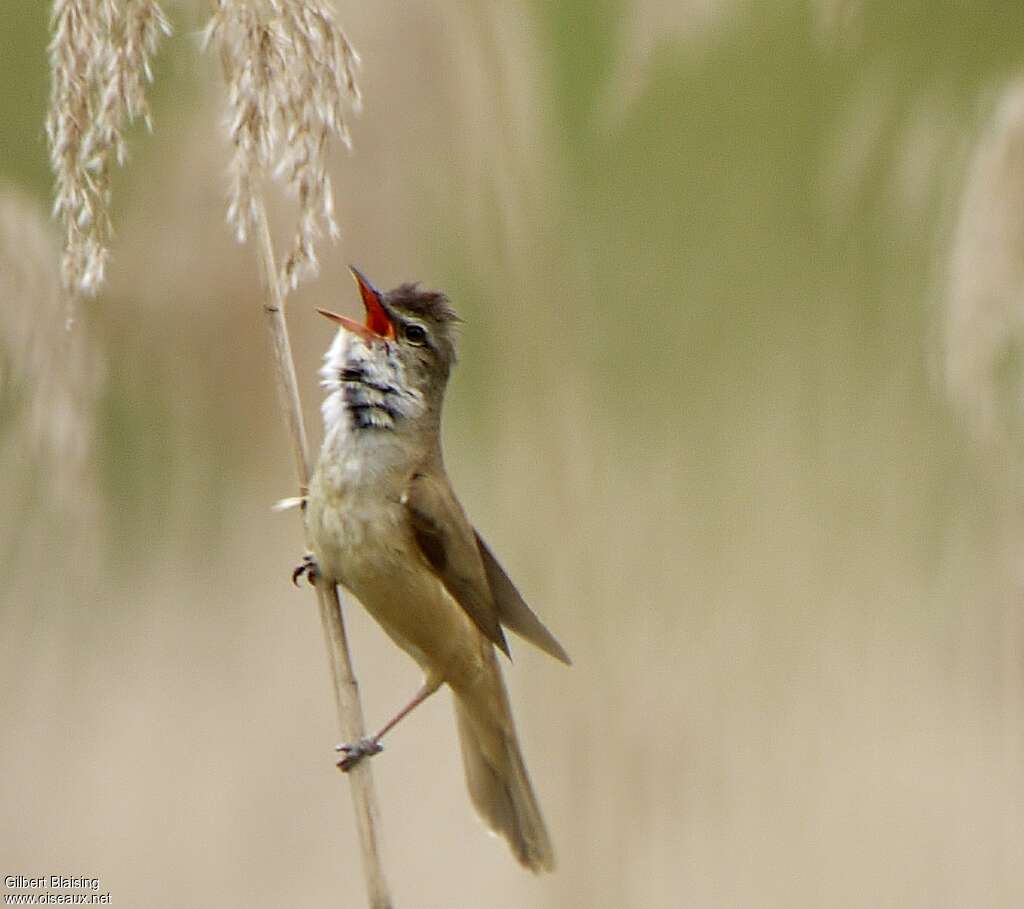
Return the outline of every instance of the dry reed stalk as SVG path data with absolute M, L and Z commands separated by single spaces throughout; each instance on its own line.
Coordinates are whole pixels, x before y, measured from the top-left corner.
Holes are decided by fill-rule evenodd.
M 254 227 L 256 231 L 261 267 L 261 275 L 267 295 L 265 310 L 274 351 L 278 391 L 289 427 L 301 497 L 307 494 L 310 472 L 308 450 L 296 377 L 285 315 L 285 296 L 276 265 L 268 222 L 262 198 L 258 193 L 253 196 Z M 338 592 L 335 586 L 318 580 L 315 587 L 331 670 L 342 737 L 346 741 L 356 741 L 364 737 L 366 732 L 357 680 L 354 676 Z M 379 838 L 379 812 L 369 762 L 363 761 L 350 771 L 351 791 L 361 847 L 369 903 L 372 909 L 386 909 L 392 905 L 383 869 Z M 307 528 L 306 547 L 311 548 Z
M 285 312 L 287 294 L 301 278 L 316 271 L 315 241 L 325 231 L 334 238 L 339 233 L 333 215 L 333 197 L 326 167 L 326 152 L 332 135 L 350 146 L 344 108 L 360 105 L 353 71 L 358 58 L 322 0 L 213 0 L 214 12 L 205 33 L 205 43 L 217 45 L 228 90 L 229 134 L 232 141 L 231 188 L 228 218 L 241 242 L 255 234 L 266 297 L 264 305 L 274 352 L 278 390 L 288 425 L 301 499 L 308 491 L 310 460 Z M 353 742 L 366 734 L 337 588 L 317 581 L 316 592 L 329 657 L 342 736 Z M 351 791 L 359 835 L 368 898 L 372 909 L 391 907 L 379 846 L 379 813 L 369 764 L 365 761 L 350 772 Z M 269 173 L 283 178 L 298 200 L 299 216 L 290 251 L 279 269 L 275 256 L 261 187 Z
M 240 241 L 256 234 L 267 299 L 264 304 L 273 343 L 279 391 L 288 423 L 301 496 L 309 486 L 309 455 L 284 312 L 286 293 L 317 268 L 315 245 L 321 234 L 338 235 L 325 156 L 332 136 L 350 146 L 345 110 L 361 103 L 353 72 L 359 60 L 324 0 L 212 0 L 213 14 L 203 37 L 218 48 L 229 93 L 229 131 L 232 142 L 230 205 L 227 213 Z M 73 295 L 94 293 L 103 284 L 110 240 L 110 162 L 125 163 L 127 152 L 123 129 L 135 118 L 150 119 L 143 86 L 151 79 L 150 60 L 169 25 L 156 0 L 54 0 L 49 51 L 52 73 L 51 108 L 46 122 L 56 186 L 54 212 L 65 228 L 62 280 Z M 337 592 L 318 584 L 316 590 L 329 654 L 342 734 L 347 741 L 366 734 Z M 378 813 L 369 764 L 363 763 L 350 774 L 368 894 L 373 909 L 391 906 L 378 846 Z M 281 178 L 297 198 L 299 215 L 291 247 L 280 268 L 276 265 L 262 193 L 263 182 L 268 173 Z

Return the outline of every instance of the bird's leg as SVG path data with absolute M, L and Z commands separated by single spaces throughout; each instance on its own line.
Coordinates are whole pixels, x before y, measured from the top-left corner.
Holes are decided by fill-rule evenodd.
M 438 678 L 428 678 L 410 701 L 374 735 L 362 738 L 353 743 L 340 744 L 336 746 L 336 751 L 344 753 L 345 756 L 337 761 L 337 765 L 343 772 L 347 772 L 365 757 L 380 753 L 383 749 L 380 743 L 380 739 L 440 687 L 442 679 Z
M 312 553 L 307 552 L 300 563 L 292 572 L 292 582 L 297 588 L 299 585 L 299 578 L 305 575 L 310 585 L 315 586 L 319 572 L 317 563 Z

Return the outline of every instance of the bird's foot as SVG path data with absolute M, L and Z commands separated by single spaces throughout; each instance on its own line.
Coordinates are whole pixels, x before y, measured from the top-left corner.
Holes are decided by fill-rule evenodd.
M 299 580 L 304 574 L 310 585 L 315 586 L 319 573 L 318 566 L 312 553 L 306 553 L 300 563 L 292 572 L 292 582 L 297 588 L 299 585 Z
M 353 743 L 337 745 L 335 750 L 346 755 L 337 761 L 338 768 L 343 772 L 347 772 L 364 758 L 372 756 L 381 752 L 383 747 L 375 736 L 364 737 Z

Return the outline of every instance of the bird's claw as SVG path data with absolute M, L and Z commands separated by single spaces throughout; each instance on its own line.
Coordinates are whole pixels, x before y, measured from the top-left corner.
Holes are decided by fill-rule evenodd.
M 299 580 L 304 574 L 309 583 L 314 586 L 319 573 L 316 561 L 312 553 L 306 553 L 303 558 L 302 562 L 296 566 L 292 573 L 292 582 L 297 588 L 299 585 Z
M 372 737 L 364 737 L 353 743 L 341 744 L 337 745 L 335 750 L 346 755 L 337 761 L 338 768 L 343 772 L 348 772 L 365 757 L 369 757 L 381 752 L 383 748 L 378 739 Z

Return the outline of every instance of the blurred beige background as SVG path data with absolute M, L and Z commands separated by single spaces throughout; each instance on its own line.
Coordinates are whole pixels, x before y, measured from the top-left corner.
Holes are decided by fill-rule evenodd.
M 1014 907 L 1024 904 L 1024 685 L 1022 432 L 1024 213 L 1024 10 L 1005 4 L 573 0 L 466 4 L 338 1 L 338 15 L 363 58 L 364 114 L 353 124 L 355 153 L 333 157 L 342 243 L 322 250 L 323 273 L 291 299 L 289 319 L 311 435 L 319 437 L 317 366 L 331 334 L 313 308 L 359 309 L 345 266 L 353 261 L 384 287 L 412 278 L 447 290 L 466 321 L 446 418 L 447 461 L 464 503 L 526 595 L 576 659 L 569 671 L 517 642 L 508 676 L 528 760 L 560 854 L 557 875 L 533 880 L 478 825 L 465 793 L 447 694 L 399 727 L 376 762 L 389 875 L 400 907 Z M 224 222 L 226 157 L 218 71 L 197 50 L 205 3 L 167 3 L 176 34 L 162 45 L 153 92 L 155 133 L 133 132 L 131 165 L 117 177 L 111 283 L 65 334 L 44 141 L 46 6 L 36 0 L 7 0 L 0 12 L 0 549 L 5 581 L 0 590 L 0 871 L 97 876 L 117 907 L 362 906 L 363 890 L 346 785 L 333 767 L 334 709 L 314 598 L 288 584 L 303 543 L 295 514 L 272 515 L 272 502 L 294 492 L 289 451 L 277 405 L 252 250 L 235 244 Z M 417 685 L 414 666 L 349 602 L 352 646 L 372 726 Z M 279 199 L 274 222 L 287 232 L 288 204 Z

